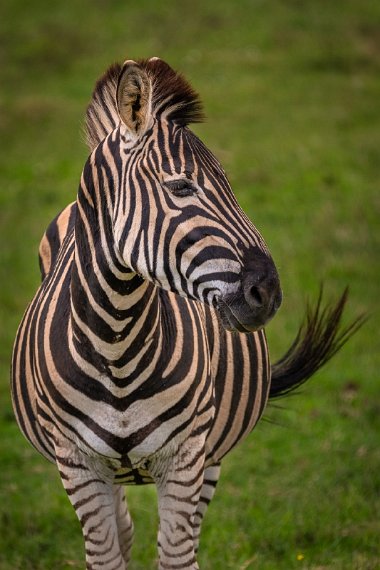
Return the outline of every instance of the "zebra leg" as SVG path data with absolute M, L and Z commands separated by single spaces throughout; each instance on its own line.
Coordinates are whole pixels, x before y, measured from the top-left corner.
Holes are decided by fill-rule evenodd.
M 181 569 L 182 570 L 199 570 L 194 549 L 193 534 L 193 522 L 202 487 L 204 472 L 204 445 L 199 445 L 199 437 L 190 439 L 182 445 L 177 454 L 171 461 L 170 465 L 166 468 L 164 474 L 156 478 L 160 523 L 158 537 L 159 563 L 159 570 Z
M 64 487 L 80 521 L 85 542 L 86 558 L 86 570 L 126 570 L 126 566 L 120 546 L 116 512 L 120 507 L 120 499 L 116 509 L 112 477 L 112 470 L 102 463 L 97 462 L 75 451 L 60 447 L 56 451 L 56 460 Z
M 199 541 L 202 521 L 209 504 L 213 497 L 220 474 L 221 468 L 220 463 L 210 466 L 205 469 L 204 478 L 202 487 L 193 523 L 193 532 L 194 549 L 197 554 L 199 546 Z
M 121 485 L 114 485 L 113 489 L 115 509 L 117 522 L 119 543 L 124 561 L 128 568 L 129 558 L 133 540 L 133 532 L 134 528 L 132 519 L 128 509 L 125 493 L 125 488 Z

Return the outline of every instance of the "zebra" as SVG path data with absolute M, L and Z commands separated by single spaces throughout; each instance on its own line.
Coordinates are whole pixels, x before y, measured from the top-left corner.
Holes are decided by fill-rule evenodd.
M 124 485 L 155 483 L 157 490 L 159 516 L 158 545 L 159 569 L 198 569 L 197 554 L 202 520 L 215 491 L 222 458 L 251 432 L 265 410 L 268 399 L 284 395 L 301 385 L 340 348 L 356 326 L 341 330 L 340 322 L 347 295 L 346 291 L 334 306 L 322 310 L 320 297 L 315 310 L 308 310 L 306 321 L 285 357 L 271 367 L 264 327 L 281 305 L 282 295 L 278 273 L 265 241 L 238 204 L 221 164 L 187 125 L 204 119 L 200 98 L 184 77 L 159 58 L 113 64 L 96 84 L 86 115 L 85 135 L 91 152 L 82 173 L 77 196 L 51 223 L 41 241 L 39 252 L 42 283 L 25 313 L 17 332 L 12 359 L 12 398 L 15 415 L 25 437 L 45 457 L 56 464 L 65 489 L 83 528 L 87 570 L 125 570 L 129 565 L 134 528 L 124 493 Z

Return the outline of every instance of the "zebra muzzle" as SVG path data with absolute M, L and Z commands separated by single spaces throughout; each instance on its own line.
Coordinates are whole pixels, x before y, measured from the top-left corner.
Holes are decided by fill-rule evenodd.
M 263 328 L 275 314 L 281 305 L 282 299 L 282 294 L 279 280 L 276 270 L 271 270 L 266 273 L 262 272 L 245 272 L 242 277 L 241 287 L 238 292 L 218 299 L 217 308 L 223 325 L 227 330 L 247 333 Z

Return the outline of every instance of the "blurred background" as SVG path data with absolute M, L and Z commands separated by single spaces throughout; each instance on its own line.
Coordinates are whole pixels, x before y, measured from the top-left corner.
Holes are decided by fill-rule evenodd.
M 111 62 L 157 55 L 185 74 L 202 98 L 208 120 L 193 129 L 222 162 L 240 203 L 266 239 L 279 269 L 284 293 L 283 307 L 267 329 L 273 361 L 288 348 L 302 319 L 306 299 L 315 300 L 322 280 L 327 301 L 336 298 L 348 284 L 351 292 L 345 323 L 365 311 L 372 317 L 326 368 L 304 387 L 300 395 L 281 401 L 281 410 L 272 406 L 252 436 L 226 458 L 218 491 L 205 520 L 199 557 L 201 569 L 379 569 L 380 423 L 378 321 L 379 302 L 380 48 L 380 3 L 373 0 L 286 0 L 208 0 L 154 0 L 124 1 L 91 0 L 57 2 L 13 0 L 0 6 L 0 566 L 1 570 L 81 569 L 85 566 L 80 526 L 62 488 L 56 469 L 37 454 L 22 437 L 13 418 L 9 392 L 9 366 L 13 340 L 20 320 L 39 283 L 38 245 L 45 228 L 58 211 L 75 198 L 81 171 L 88 154 L 81 135 L 84 113 L 95 82 Z M 137 529 L 132 570 L 155 568 L 157 519 L 154 488 L 146 487 L 127 491 Z

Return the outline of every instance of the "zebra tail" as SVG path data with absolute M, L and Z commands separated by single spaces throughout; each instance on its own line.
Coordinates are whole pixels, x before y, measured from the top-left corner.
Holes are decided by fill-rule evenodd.
M 91 100 L 87 108 L 84 127 L 84 137 L 90 151 L 94 150 L 98 145 L 108 134 L 114 130 L 119 123 L 119 118 L 116 101 L 116 92 L 118 80 L 122 67 L 118 62 L 109 67 L 102 77 L 97 82 L 94 89 Z
M 272 366 L 272 376 L 269 399 L 285 396 L 299 387 L 304 383 L 318 370 L 338 352 L 347 341 L 366 321 L 366 315 L 361 315 L 350 324 L 343 328 L 341 324 L 342 317 L 348 296 L 348 289 L 347 287 L 336 303 L 322 307 L 323 286 L 321 286 L 317 303 L 314 309 L 308 304 L 304 321 L 301 325 L 294 341 L 284 356 Z

